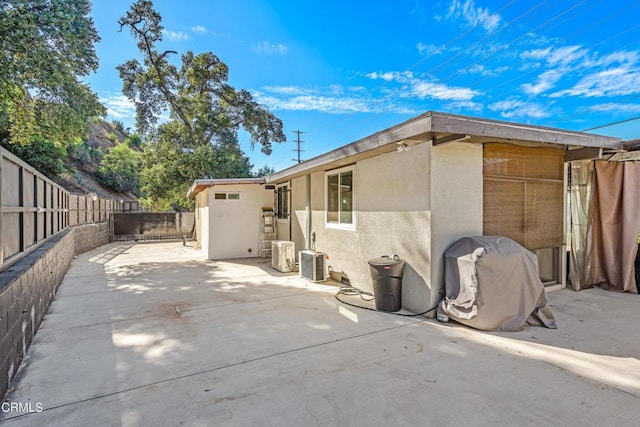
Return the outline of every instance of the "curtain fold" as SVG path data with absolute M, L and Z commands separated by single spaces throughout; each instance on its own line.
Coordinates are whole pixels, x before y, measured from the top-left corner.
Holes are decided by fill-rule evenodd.
M 595 187 L 589 232 L 592 242 L 591 247 L 590 268 L 587 285 L 598 285 L 621 291 L 637 293 L 634 268 L 640 224 L 640 165 L 633 162 L 617 162 L 595 161 Z
M 590 229 L 590 221 L 593 204 L 593 194 L 595 179 L 594 163 L 590 160 L 571 163 L 570 205 L 570 230 L 569 239 L 571 268 L 570 269 L 572 288 L 577 291 L 589 287 L 588 282 L 590 276 L 592 245 Z

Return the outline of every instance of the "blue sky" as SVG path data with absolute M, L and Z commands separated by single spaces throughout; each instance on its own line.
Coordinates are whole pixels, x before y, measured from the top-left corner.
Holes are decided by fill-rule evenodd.
M 241 143 L 256 168 L 267 165 L 279 170 L 294 164 L 295 130 L 303 130 L 302 159 L 308 159 L 371 134 L 429 110 L 433 110 L 579 131 L 640 116 L 640 2 L 589 0 L 494 1 L 484 0 L 399 0 L 395 1 L 325 0 L 321 2 L 278 0 L 155 0 L 156 10 L 162 15 L 165 32 L 163 48 L 179 51 L 214 52 L 230 67 L 230 84 L 250 91 L 256 99 L 283 120 L 288 142 L 275 145 L 271 157 L 249 148 L 247 135 L 241 134 Z M 126 13 L 131 0 L 94 0 L 92 15 L 103 41 L 97 47 L 101 68 L 87 80 L 109 110 L 109 118 L 134 126 L 133 106 L 122 96 L 116 65 L 139 55 L 128 32 L 119 32 L 118 18 Z M 640 119 L 592 131 L 626 139 L 640 138 Z

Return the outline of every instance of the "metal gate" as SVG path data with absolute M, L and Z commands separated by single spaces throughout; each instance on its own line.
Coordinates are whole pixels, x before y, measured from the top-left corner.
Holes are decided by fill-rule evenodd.
M 115 213 L 111 215 L 111 237 L 112 241 L 142 240 L 154 240 L 189 239 L 193 238 L 195 229 L 195 217 L 193 212 L 168 213 L 138 212 L 136 213 Z

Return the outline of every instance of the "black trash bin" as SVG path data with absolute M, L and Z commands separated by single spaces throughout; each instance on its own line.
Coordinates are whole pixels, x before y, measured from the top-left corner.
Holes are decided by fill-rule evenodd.
M 370 270 L 373 281 L 375 305 L 376 309 L 389 312 L 393 312 L 401 310 L 402 306 L 402 281 L 404 262 L 396 254 L 392 257 L 386 256 L 369 260 Z

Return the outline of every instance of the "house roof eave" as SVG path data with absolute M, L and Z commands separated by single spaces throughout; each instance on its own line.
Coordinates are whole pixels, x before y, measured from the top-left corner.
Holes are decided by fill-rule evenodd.
M 509 142 L 527 144 L 550 144 L 558 146 L 613 148 L 622 148 L 621 139 L 607 136 L 522 124 L 430 111 L 399 124 L 280 171 L 266 178 L 268 183 L 278 183 L 304 175 L 352 163 L 362 158 L 393 151 L 404 141 L 409 141 L 413 144 L 442 140 L 452 140 L 447 135 L 461 135 L 469 143 L 483 143 L 491 141 Z
M 258 184 L 262 185 L 265 184 L 265 178 L 262 177 L 258 178 L 241 178 L 219 179 L 203 179 L 195 180 L 191 187 L 189 189 L 187 193 L 187 198 L 192 199 L 199 193 L 205 189 L 209 187 L 221 185 L 235 185 L 254 184 Z

